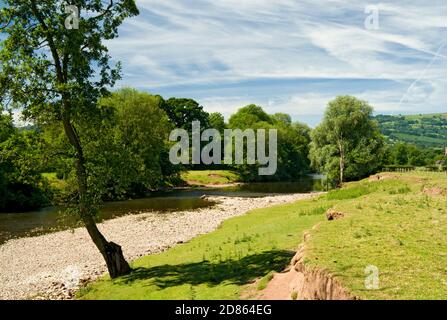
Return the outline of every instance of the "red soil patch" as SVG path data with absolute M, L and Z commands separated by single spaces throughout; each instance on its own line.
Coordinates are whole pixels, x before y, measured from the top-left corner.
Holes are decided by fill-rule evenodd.
M 428 195 L 440 195 L 444 194 L 445 190 L 444 189 L 435 187 L 431 188 L 424 187 L 422 191 L 424 193 Z
M 353 296 L 341 285 L 339 281 L 335 278 L 327 271 L 319 268 L 309 267 L 304 264 L 305 252 L 305 244 L 310 237 L 310 233 L 306 232 L 304 235 L 304 241 L 300 246 L 289 267 L 281 273 L 275 274 L 272 280 L 268 283 L 267 287 L 258 294 L 256 298 L 263 300 L 290 300 L 294 299 L 301 300 L 355 300 L 359 298 Z

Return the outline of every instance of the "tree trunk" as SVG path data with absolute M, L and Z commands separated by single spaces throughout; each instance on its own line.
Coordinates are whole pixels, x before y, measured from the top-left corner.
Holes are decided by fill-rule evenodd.
M 108 242 L 99 230 L 89 210 L 89 204 L 87 198 L 87 176 L 85 166 L 85 161 L 81 144 L 78 136 L 70 120 L 63 116 L 63 123 L 65 132 L 71 144 L 76 150 L 75 162 L 76 166 L 76 174 L 78 187 L 80 216 L 91 238 L 102 255 L 105 260 L 111 279 L 130 273 L 131 269 L 124 256 L 120 246 L 112 242 Z
M 340 155 L 339 162 L 339 168 L 340 172 L 339 179 L 340 179 L 339 183 L 340 187 L 343 185 L 344 179 L 345 158 L 344 150 L 341 140 L 338 143 Z
M 82 218 L 83 221 L 91 238 L 101 253 L 106 263 L 108 270 L 109 274 L 112 279 L 129 273 L 131 270 L 129 265 L 125 259 L 122 250 L 120 246 L 112 242 L 108 242 L 99 230 L 93 218 L 89 215 Z
M 128 274 L 131 270 L 124 257 L 120 246 L 112 242 L 108 242 L 99 230 L 89 210 L 89 206 L 87 188 L 87 175 L 85 167 L 85 161 L 81 142 L 71 121 L 70 112 L 70 101 L 68 95 L 62 92 L 62 110 L 61 115 L 65 133 L 71 145 L 75 148 L 76 154 L 75 158 L 76 168 L 76 174 L 78 187 L 80 216 L 86 227 L 91 238 L 105 259 L 111 278 L 115 278 L 121 275 Z M 64 85 L 68 83 L 68 64 L 69 56 L 65 51 L 62 63 L 50 29 L 47 25 L 44 18 L 39 11 L 36 0 L 31 0 L 31 9 L 39 23 L 46 32 L 46 36 L 52 57 L 53 57 L 57 80 L 58 85 Z
M 339 162 L 340 168 L 340 178 L 339 176 L 340 182 L 340 186 L 344 185 L 343 184 L 344 176 L 344 156 L 340 156 L 340 164 Z

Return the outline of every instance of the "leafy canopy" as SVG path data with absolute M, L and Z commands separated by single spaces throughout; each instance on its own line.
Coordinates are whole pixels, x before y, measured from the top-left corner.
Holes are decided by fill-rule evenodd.
M 381 159 L 384 149 L 384 141 L 378 129 L 377 123 L 372 119 L 372 107 L 366 102 L 351 96 L 340 96 L 332 101 L 330 101 L 325 113 L 322 123 L 312 131 L 311 135 L 312 141 L 310 149 L 310 155 L 312 166 L 319 171 L 327 174 L 329 178 L 340 182 L 340 162 L 343 162 L 344 177 L 348 180 L 362 178 L 374 172 L 381 163 Z
M 308 145 L 310 141 L 309 134 L 310 130 L 307 126 L 300 123 L 294 123 L 289 115 L 277 113 L 271 116 L 263 110 L 262 107 L 252 104 L 239 109 L 237 112 L 230 117 L 228 127 L 232 129 L 254 129 L 255 131 L 259 129 L 276 129 L 278 134 L 277 147 L 277 170 L 274 176 L 258 176 L 258 165 L 249 165 L 245 164 L 233 166 L 240 176 L 245 181 L 274 180 L 293 180 L 308 172 L 309 167 L 308 154 Z
M 25 117 L 42 121 L 60 120 L 63 101 L 69 103 L 70 109 L 66 111 L 69 117 L 75 119 L 87 119 L 97 111 L 96 103 L 99 97 L 107 93 L 107 89 L 112 86 L 119 78 L 120 64 L 110 67 L 110 58 L 107 47 L 102 43 L 118 36 L 118 27 L 126 17 L 137 15 L 138 10 L 133 0 L 110 1 L 90 0 L 66 1 L 80 8 L 79 29 L 66 29 L 65 24 L 68 15 L 62 2 L 51 0 L 4 0 L 4 6 L 0 11 L 0 25 L 7 38 L 1 43 L 0 58 L 0 103 L 5 108 L 22 108 Z

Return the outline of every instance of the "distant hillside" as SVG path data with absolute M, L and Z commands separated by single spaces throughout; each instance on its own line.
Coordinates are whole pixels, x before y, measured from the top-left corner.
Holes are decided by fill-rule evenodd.
M 432 114 L 399 116 L 381 115 L 376 116 L 375 118 L 379 123 L 380 128 L 383 134 L 388 138 L 390 142 L 405 142 L 415 144 L 422 147 L 428 147 L 443 148 L 447 146 L 447 113 L 441 114 Z

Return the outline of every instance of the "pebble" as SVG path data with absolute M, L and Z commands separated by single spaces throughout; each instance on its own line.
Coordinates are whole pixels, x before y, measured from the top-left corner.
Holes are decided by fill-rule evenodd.
M 0 246 L 0 300 L 21 299 L 73 299 L 74 293 L 82 285 L 95 280 L 107 271 L 104 260 L 92 242 L 84 228 L 78 228 L 73 230 L 61 231 L 34 237 L 15 239 L 9 241 Z M 158 253 L 178 244 L 186 242 L 198 235 L 208 233 L 214 230 L 226 219 L 244 214 L 248 211 L 277 204 L 292 202 L 318 195 L 318 193 L 310 194 L 293 194 L 269 196 L 261 198 L 209 197 L 210 200 L 218 202 L 215 206 L 191 211 L 180 211 L 161 215 L 154 212 L 123 216 L 97 224 L 108 240 L 120 244 L 127 260 L 130 261 L 149 253 Z

